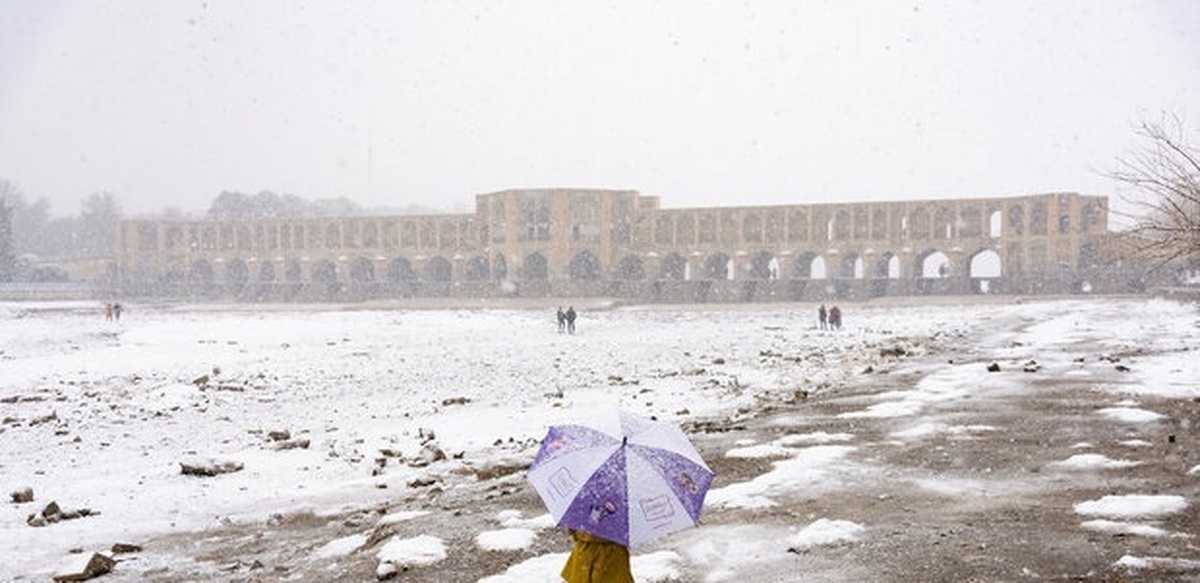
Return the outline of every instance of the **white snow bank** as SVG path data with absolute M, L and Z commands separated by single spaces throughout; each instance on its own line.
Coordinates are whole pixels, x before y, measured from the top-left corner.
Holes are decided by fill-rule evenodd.
M 1117 469 L 1139 466 L 1143 462 L 1128 460 L 1117 460 L 1111 459 L 1101 454 L 1079 454 L 1058 462 L 1054 462 L 1048 465 L 1069 470 Z
M 398 567 L 409 566 L 421 566 L 433 564 L 443 560 L 447 557 L 444 541 L 440 538 L 429 535 L 420 535 L 415 537 L 407 538 L 392 537 L 378 552 L 376 556 L 382 564 L 390 564 Z
M 857 541 L 866 530 L 865 527 L 851 521 L 841 520 L 832 520 L 823 518 L 815 521 L 786 540 L 791 548 L 803 549 L 818 546 L 829 545 Z
M 1076 504 L 1074 508 L 1076 513 L 1084 515 L 1118 518 L 1153 517 L 1169 515 L 1182 511 L 1188 507 L 1188 503 L 1182 496 L 1170 495 L 1109 495 L 1099 499 Z
M 1098 413 L 1115 420 L 1130 423 L 1142 423 L 1151 422 L 1163 418 L 1163 415 L 1154 412 L 1139 408 L 1131 407 L 1111 407 L 1098 410 Z
M 533 542 L 537 535 L 535 531 L 524 528 L 510 528 L 501 530 L 483 531 L 476 535 L 474 544 L 485 551 L 512 551 L 528 548 Z
M 1162 537 L 1170 535 L 1169 531 L 1156 526 L 1140 523 L 1132 523 L 1099 519 L 1082 522 L 1081 527 L 1087 530 L 1115 535 L 1131 535 L 1147 537 Z
M 1122 568 L 1134 571 L 1151 569 L 1175 572 L 1183 572 L 1200 571 L 1200 560 L 1186 559 L 1167 557 L 1137 557 L 1130 555 L 1126 555 L 1113 564 L 1113 568 Z
M 320 558 L 330 558 L 347 556 L 365 544 L 367 540 L 367 536 L 362 534 L 356 534 L 331 541 L 316 551 L 316 556 Z
M 706 505 L 733 508 L 759 508 L 773 506 L 777 504 L 768 496 L 798 492 L 814 495 L 819 492 L 838 488 L 838 480 L 833 479 L 836 470 L 846 468 L 845 457 L 857 448 L 850 446 L 824 445 L 798 450 L 794 458 L 775 462 L 771 471 L 756 477 L 752 480 L 710 490 L 706 497 Z

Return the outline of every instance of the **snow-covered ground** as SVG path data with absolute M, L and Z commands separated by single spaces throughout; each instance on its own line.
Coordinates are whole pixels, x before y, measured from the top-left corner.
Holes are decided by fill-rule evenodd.
M 333 309 L 317 307 L 129 306 L 119 322 L 105 321 L 100 307 L 89 303 L 0 303 L 0 521 L 0 579 L 43 579 L 78 550 L 104 550 L 117 543 L 300 512 L 323 514 L 387 503 L 438 463 L 468 468 L 528 464 L 548 425 L 585 417 L 596 408 L 614 406 L 683 423 L 734 416 L 795 398 L 797 391 L 829 395 L 901 339 L 976 337 L 986 356 L 1061 370 L 1064 378 L 1088 374 L 1086 367 L 1072 365 L 1062 347 L 1087 342 L 1117 352 L 1145 351 L 1120 391 L 1124 398 L 1096 415 L 1127 425 L 1151 423 L 1166 415 L 1139 407 L 1139 398 L 1200 399 L 1200 322 L 1196 307 L 1151 299 L 1080 299 L 947 305 L 845 304 L 845 329 L 834 333 L 815 329 L 815 305 L 583 308 L 575 336 L 556 333 L 552 304 L 542 309 Z M 763 443 L 748 441 L 728 450 L 729 457 L 774 459 L 771 472 L 711 490 L 706 506 L 715 510 L 768 508 L 799 489 L 819 496 L 834 467 L 846 466 L 857 447 L 851 434 L 806 433 Z M 913 386 L 899 386 L 842 418 L 908 420 L 890 436 L 898 444 L 929 437 L 986 435 L 993 427 L 948 424 L 923 412 L 977 390 L 1012 390 L 983 367 L 946 363 Z M 639 581 L 681 581 L 681 572 L 704 573 L 705 582 L 743 579 L 761 541 L 753 524 L 695 529 L 679 539 L 684 548 L 634 550 L 634 571 Z M 1100 532 L 1155 534 L 1154 518 L 1191 509 L 1199 501 L 1171 493 L 1131 492 L 1078 502 L 1081 527 Z M 870 524 L 833 517 L 816 517 L 793 525 L 784 542 L 793 549 L 850 543 L 872 536 Z M 546 516 L 496 516 L 497 528 L 476 533 L 475 544 L 484 552 L 522 549 L 554 527 Z M 420 566 L 446 560 L 447 549 L 437 536 L 389 540 L 376 548 L 380 564 Z M 538 555 L 480 580 L 491 583 L 556 581 L 565 554 Z M 1126 471 L 1141 464 L 1135 452 L 1121 460 L 1090 452 L 1083 443 L 1078 454 L 1058 461 L 1057 471 Z M 94 515 L 35 528 L 25 521 L 52 499 L 65 509 L 89 509 Z M 210 478 L 182 474 L 181 462 L 236 461 L 243 470 Z M 332 562 L 365 544 L 366 533 L 329 541 L 316 554 Z M 10 503 L 6 494 L 29 486 L 35 494 L 33 503 Z M 434 444 L 451 457 L 428 466 L 418 462 Z M 1169 559 L 1132 555 L 1121 560 L 1131 569 Z M 1171 565 L 1200 577 L 1194 556 Z M 1025 321 L 1019 332 L 1001 325 L 989 336 L 990 322 Z M 304 441 L 308 446 L 280 450 L 279 443 Z M 952 493 L 961 483 L 929 485 Z M 398 522 L 420 515 L 391 515 Z

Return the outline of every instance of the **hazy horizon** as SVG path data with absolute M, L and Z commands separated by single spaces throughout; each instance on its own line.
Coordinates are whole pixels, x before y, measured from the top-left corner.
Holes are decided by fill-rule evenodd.
M 200 2 L 128 0 L 102 4 L 55 0 L 0 4 L 0 173 L 31 200 L 46 197 L 57 215 L 77 212 L 83 199 L 96 192 L 112 192 L 131 216 L 172 208 L 201 213 L 221 191 L 290 193 L 311 200 L 345 197 L 366 208 L 423 207 L 452 212 L 472 209 L 476 193 L 548 187 L 626 189 L 661 198 L 665 207 L 790 204 L 1016 196 L 1052 192 L 1115 196 L 1118 187 L 1102 173 L 1139 146 L 1134 125 L 1178 114 L 1190 129 L 1200 95 L 1200 4 L 1178 0 L 1151 3 L 992 1 L 964 4 L 952 2 L 699 2 L 568 4 L 549 2 Z

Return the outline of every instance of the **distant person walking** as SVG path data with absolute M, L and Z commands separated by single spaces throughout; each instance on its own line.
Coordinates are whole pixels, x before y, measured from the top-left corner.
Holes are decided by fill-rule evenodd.
M 557 320 L 557 329 L 560 334 L 564 332 L 566 327 L 566 315 L 562 307 L 560 305 L 557 310 L 556 318 Z
M 104 315 L 106 321 L 113 321 L 113 316 L 114 309 L 112 303 L 104 303 Z
M 569 306 L 565 314 L 567 329 L 568 333 L 573 334 L 575 333 L 575 322 L 577 315 L 573 307 L 574 306 Z
M 828 326 L 827 313 L 826 305 L 822 304 L 818 310 L 818 314 L 819 326 L 821 330 L 826 330 Z
M 831 307 L 828 314 L 829 328 L 833 330 L 840 330 L 842 326 L 842 313 L 839 307 L 835 305 Z
M 122 305 L 120 303 L 116 303 L 112 305 L 113 314 L 118 322 L 120 320 L 123 309 Z

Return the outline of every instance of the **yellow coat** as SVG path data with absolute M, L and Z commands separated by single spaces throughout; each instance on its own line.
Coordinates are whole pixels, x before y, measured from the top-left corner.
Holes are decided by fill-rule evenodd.
M 620 544 L 580 531 L 571 530 L 570 534 L 575 543 L 560 576 L 568 583 L 633 583 L 628 549 Z

